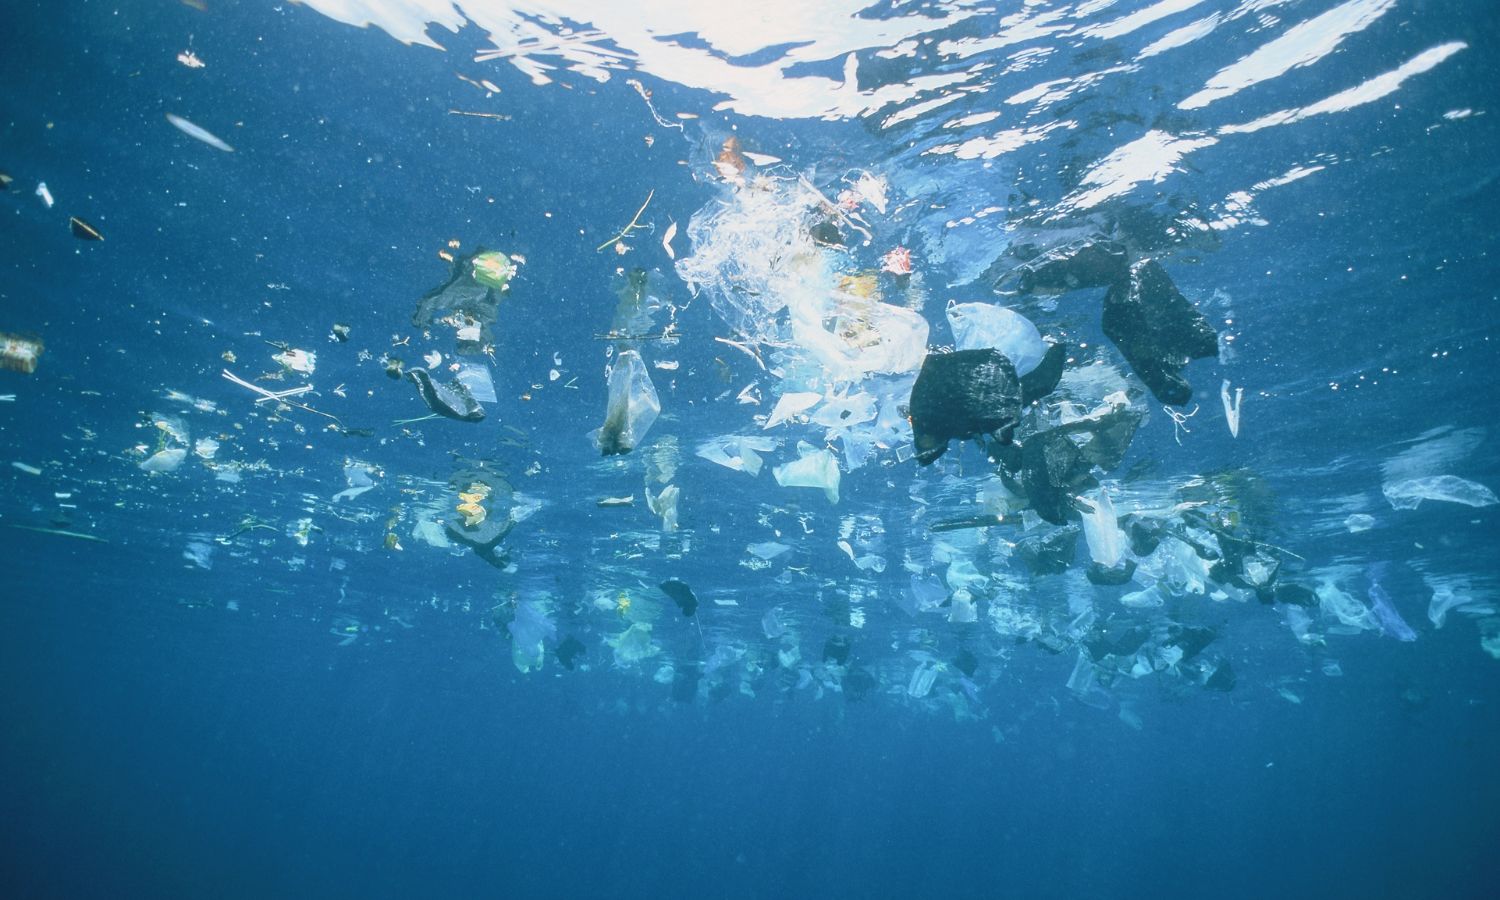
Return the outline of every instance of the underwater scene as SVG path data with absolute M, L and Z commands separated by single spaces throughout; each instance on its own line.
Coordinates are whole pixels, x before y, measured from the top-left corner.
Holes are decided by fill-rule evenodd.
M 8 6 L 0 113 L 0 888 L 3 897 L 1148 898 L 1494 896 L 1500 829 L 1500 287 L 1500 8 L 1473 0 L 390 0 L 18 1 Z

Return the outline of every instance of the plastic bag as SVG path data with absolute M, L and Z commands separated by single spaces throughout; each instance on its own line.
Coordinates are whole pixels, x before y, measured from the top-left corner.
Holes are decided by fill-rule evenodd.
M 625 350 L 618 355 L 608 377 L 609 397 L 604 425 L 593 434 L 596 444 L 604 456 L 626 454 L 638 446 L 660 413 L 660 402 L 644 362 L 637 351 Z
M 964 304 L 950 303 L 947 309 L 947 316 L 955 338 L 955 349 L 960 350 L 995 348 L 1010 360 L 1018 375 L 1026 375 L 1040 364 L 1048 348 L 1034 324 L 1009 308 L 978 302 Z

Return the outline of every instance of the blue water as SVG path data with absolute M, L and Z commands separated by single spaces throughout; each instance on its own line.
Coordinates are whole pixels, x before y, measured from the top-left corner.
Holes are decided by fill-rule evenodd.
M 1500 486 L 1493 397 L 1500 364 L 1496 84 L 1500 18 L 1472 1 L 1028 6 L 1045 31 L 970 54 L 959 46 L 1010 29 L 1018 3 L 916 29 L 910 52 L 893 53 L 830 3 L 827 30 L 776 3 L 767 20 L 807 28 L 806 52 L 771 91 L 662 61 L 601 6 L 514 4 L 535 35 L 565 36 L 598 15 L 616 66 L 604 82 L 546 53 L 547 85 L 505 58 L 478 62 L 508 5 L 475 6 L 467 27 L 429 31 L 442 51 L 350 25 L 333 4 L 14 5 L 1 64 L 0 331 L 46 344 L 34 373 L 1 372 L 0 476 L 0 893 L 8 897 L 226 896 L 787 897 L 1490 896 L 1496 829 L 1500 604 L 1496 508 L 1430 500 L 1399 510 L 1383 496 L 1393 458 L 1468 436 L 1422 472 Z M 1289 603 L 1182 592 L 1159 610 L 1126 609 L 1119 589 L 1090 586 L 1083 539 L 1068 575 L 1035 576 L 1008 556 L 1023 527 L 1019 508 L 980 536 L 977 623 L 949 622 L 950 608 L 904 612 L 913 573 L 950 594 L 957 583 L 931 548 L 976 534 L 928 527 L 979 512 L 975 494 L 995 468 L 970 441 L 919 469 L 905 437 L 856 467 L 821 427 L 756 423 L 807 369 L 770 374 L 739 349 L 720 305 L 673 270 L 703 248 L 691 223 L 801 177 L 834 200 L 863 172 L 885 179 L 890 209 L 859 206 L 873 240 L 818 258 L 869 274 L 891 246 L 912 248 L 920 297 L 881 274 L 885 301 L 917 307 L 934 349 L 950 347 L 946 301 L 1012 302 L 1047 332 L 1121 372 L 1145 418 L 1122 464 L 1102 476 L 1120 506 L 1205 496 L 1306 587 L 1331 579 L 1364 610 L 1383 588 L 1416 641 L 1310 607 L 1305 640 Z M 1100 291 L 1002 299 L 978 278 L 1014 245 L 1103 228 L 1160 263 L 1221 335 L 1221 353 L 1186 367 L 1198 410 L 1179 433 L 1099 329 Z M 497 397 L 480 424 L 428 418 L 414 385 L 383 374 L 382 356 L 455 358 L 451 334 L 412 326 L 415 302 L 481 245 L 524 260 L 500 305 L 490 357 Z M 602 423 L 619 273 L 636 266 L 672 308 L 677 340 L 640 342 L 663 412 L 634 452 L 604 459 L 587 434 Z M 455 504 L 452 474 L 481 461 L 537 507 L 505 537 L 506 566 L 421 539 L 420 520 Z M 1089 659 L 1088 624 L 1172 621 L 1214 628 L 1208 659 L 1233 664 L 1234 690 L 1209 690 L 1187 665 L 1129 676 L 1129 658 Z M 1180 104 L 1258 48 L 1339 10 L 1369 18 L 1328 52 L 1199 107 Z M 838 503 L 773 479 L 800 440 L 833 450 L 842 471 Z M 1199 144 L 1153 175 L 1109 181 L 1107 159 L 1152 132 Z M 730 433 L 779 439 L 754 480 L 694 455 L 700 442 Z M 759 74 L 800 43 L 786 34 L 705 54 Z M 536 666 L 507 625 L 528 601 L 553 625 Z M 1058 648 L 1002 629 L 991 615 L 1006 604 L 1038 611 Z M 769 162 L 729 185 L 712 164 L 729 135 Z M 875 687 L 856 699 L 823 647 L 842 636 Z M 641 26 L 690 50 L 715 44 L 647 4 Z M 650 622 L 654 656 L 621 661 L 611 645 L 632 621 Z M 180 466 L 154 474 L 140 464 L 175 441 L 156 422 L 190 429 Z M 313 385 L 280 412 L 220 375 L 226 368 L 272 392 Z M 280 372 L 268 340 L 316 352 L 315 373 Z M 884 527 L 875 549 L 837 547 L 848 516 Z M 862 21 L 963 13 L 968 7 L 875 5 Z M 686 618 L 654 586 L 670 576 L 692 584 L 701 608 Z M 1246 388 L 1239 436 L 1231 435 L 1217 394 L 1221 380 Z M 335 502 L 351 459 L 377 472 L 369 492 Z M 988 158 L 952 147 L 1010 130 L 1028 137 Z M 646 504 L 669 481 L 681 490 L 675 531 Z M 1437 584 L 1469 596 L 1438 627 L 1428 609 Z M 225 153 L 172 127 L 165 114 L 186 118 L 234 147 Z M 625 254 L 599 250 L 651 196 Z M 1216 15 L 1203 37 L 1148 54 L 1163 38 Z M 768 540 L 791 548 L 761 566 L 746 546 Z M 791 628 L 790 644 L 762 629 L 773 606 Z M 572 670 L 556 654 L 567 636 L 587 648 Z M 97 228 L 102 244 L 70 235 L 70 215 Z M 1117 22 L 1149 7 L 1162 14 L 1128 30 Z M 1024 94 L 1041 84 L 1064 86 L 1055 102 Z M 879 376 L 842 387 L 897 391 Z M 1400 66 L 1450 46 L 1421 72 Z M 911 679 L 935 665 L 930 694 Z M 839 92 L 851 50 L 859 74 Z M 735 400 L 754 381 L 760 406 Z

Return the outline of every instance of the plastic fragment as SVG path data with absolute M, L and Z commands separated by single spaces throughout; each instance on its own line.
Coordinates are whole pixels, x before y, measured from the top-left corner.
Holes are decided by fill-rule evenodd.
M 221 151 L 232 152 L 234 148 L 213 134 L 188 120 L 167 112 L 166 118 L 169 123 L 188 136 Z
M 1232 437 L 1237 438 L 1239 433 L 1241 414 L 1241 406 L 1244 392 L 1244 388 L 1236 388 L 1232 402 L 1231 400 L 1229 380 L 1223 380 L 1220 395 L 1227 423 Z
M 462 421 L 476 422 L 485 418 L 485 412 L 466 387 L 459 381 L 446 385 L 435 382 L 427 370 L 420 368 L 407 369 L 406 374 L 416 385 L 422 399 L 434 413 Z
M 187 449 L 180 447 L 174 447 L 161 450 L 139 463 L 139 467 L 145 471 L 153 473 L 165 473 L 175 470 L 187 456 Z
M 1384 495 L 1393 508 L 1406 510 L 1415 509 L 1425 500 L 1430 500 L 1455 503 L 1475 507 L 1483 507 L 1494 505 L 1500 501 L 1492 490 L 1481 484 L 1451 475 L 1439 475 L 1427 477 L 1416 478 L 1385 484 L 1382 488 Z
M 778 466 L 773 469 L 773 474 L 779 485 L 786 487 L 800 487 L 821 488 L 830 503 L 837 503 L 839 499 L 840 472 L 835 455 L 825 449 L 817 449 L 804 442 L 798 442 L 799 459 Z
M 1011 361 L 1018 376 L 1025 376 L 1038 367 L 1048 349 L 1035 325 L 1023 316 L 1009 309 L 992 304 L 975 302 L 963 304 L 950 303 L 945 311 L 955 338 L 955 348 L 959 350 L 996 349 Z
M 608 397 L 605 422 L 594 434 L 596 444 L 604 456 L 627 454 L 640 444 L 660 413 L 660 402 L 646 366 L 638 352 L 634 350 L 626 350 L 618 354 L 608 376 Z

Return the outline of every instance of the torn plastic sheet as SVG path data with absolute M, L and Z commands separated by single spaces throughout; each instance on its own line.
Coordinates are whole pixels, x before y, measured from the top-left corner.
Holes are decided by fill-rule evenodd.
M 177 447 L 160 450 L 138 464 L 140 469 L 152 473 L 164 473 L 173 471 L 183 462 L 187 455 L 187 448 Z
M 331 499 L 335 502 L 346 500 L 353 500 L 375 487 L 374 479 L 378 472 L 378 468 L 371 464 L 353 460 L 346 460 L 343 471 L 347 488 L 335 494 Z
M 1227 423 L 1232 437 L 1237 438 L 1239 433 L 1242 401 L 1243 401 L 1244 388 L 1236 388 L 1232 400 L 1230 390 L 1230 383 L 1227 379 L 1222 382 L 1220 395 Z
M 1405 510 L 1415 509 L 1425 500 L 1448 502 L 1474 507 L 1483 507 L 1494 505 L 1500 501 L 1492 490 L 1481 484 L 1451 475 L 1438 475 L 1383 484 L 1382 492 L 1393 508 Z
M 731 435 L 709 439 L 699 444 L 695 451 L 696 455 L 709 461 L 736 471 L 743 471 L 753 476 L 758 475 L 764 462 L 759 454 L 774 451 L 780 443 L 773 439 L 754 436 L 741 436 Z
M 406 371 L 406 375 L 416 384 L 419 394 L 430 410 L 437 414 L 462 421 L 475 422 L 482 420 L 485 416 L 484 410 L 464 385 L 456 381 L 446 385 L 434 381 L 426 369 L 413 368 Z
M 773 468 L 773 475 L 782 487 L 805 487 L 822 489 L 831 504 L 839 501 L 840 472 L 835 455 L 826 449 L 816 449 L 803 441 L 798 443 L 799 459 Z
M 811 392 L 787 392 L 780 397 L 763 427 L 767 429 L 791 420 L 814 406 L 823 399 L 822 394 Z
M 456 374 L 456 381 L 468 390 L 472 397 L 480 403 L 493 403 L 498 401 L 491 373 L 487 365 L 470 362 L 462 362 Z
M 1369 580 L 1368 594 L 1371 601 L 1371 609 L 1383 633 L 1399 641 L 1408 642 L 1417 640 L 1417 635 L 1395 608 L 1392 599 L 1380 583 L 1378 579 L 1384 576 L 1385 564 L 1377 564 L 1370 567 L 1368 574 Z

